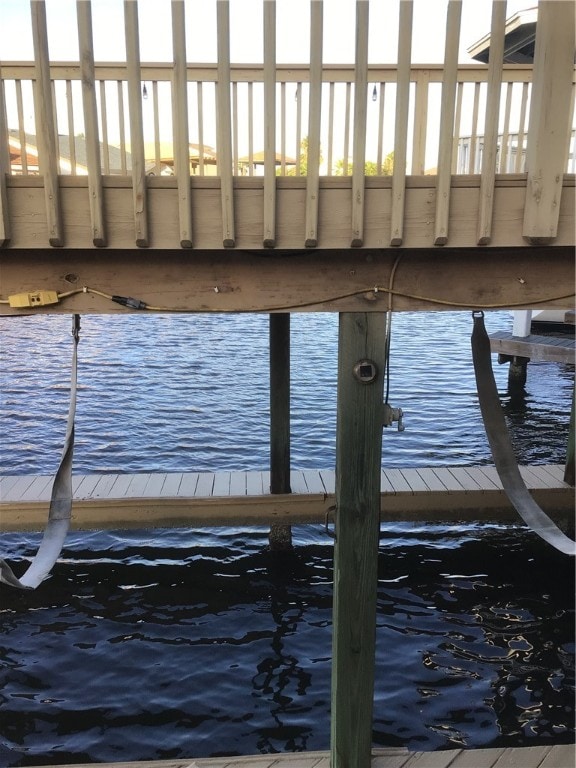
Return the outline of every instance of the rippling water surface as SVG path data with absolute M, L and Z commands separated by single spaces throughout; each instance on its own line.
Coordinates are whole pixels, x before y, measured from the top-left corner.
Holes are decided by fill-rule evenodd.
M 0 591 L 0 765 L 12 766 L 86 761 L 154 759 L 328 748 L 329 737 L 332 573 L 332 543 L 317 526 L 297 528 L 293 553 L 270 553 L 263 528 L 71 533 L 52 577 L 33 593 Z M 387 525 L 382 528 L 379 567 L 374 743 L 428 750 L 455 747 L 514 746 L 574 741 L 574 563 L 546 547 L 518 525 Z M 266 316 L 145 316 L 82 317 L 75 472 L 191 471 L 268 467 L 268 352 Z M 469 348 L 471 321 L 468 313 L 398 314 L 393 327 L 390 403 L 405 410 L 406 433 L 384 430 L 383 466 L 472 465 L 491 461 L 477 408 Z M 1 318 L 2 474 L 53 473 L 59 460 L 68 403 L 70 320 L 66 317 Z M 294 468 L 334 468 L 337 317 L 320 314 L 292 318 L 292 461 Z M 563 462 L 574 368 L 549 364 L 530 364 L 526 396 L 512 401 L 506 392 L 507 365 L 495 369 L 519 460 L 534 463 Z M 4 534 L 1 548 L 17 571 L 38 547 L 37 534 Z M 488 314 L 488 332 L 511 327 L 508 313 Z

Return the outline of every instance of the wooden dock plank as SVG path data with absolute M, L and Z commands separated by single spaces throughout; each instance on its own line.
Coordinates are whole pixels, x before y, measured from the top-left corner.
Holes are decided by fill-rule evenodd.
M 91 499 L 106 498 L 111 497 L 111 492 L 114 485 L 119 476 L 116 474 L 111 474 L 107 475 L 101 475 L 91 494 Z
M 320 475 L 326 494 L 331 495 L 335 493 L 335 470 L 320 470 Z
M 251 471 L 246 473 L 246 483 L 247 495 L 252 496 L 259 496 L 263 494 L 263 480 L 262 473 L 257 471 Z
M 292 493 L 299 494 L 305 494 L 309 492 L 304 473 L 302 471 L 298 471 L 292 470 L 290 474 L 290 484 Z
M 117 499 L 126 498 L 127 491 L 133 478 L 133 474 L 127 474 L 121 475 L 117 475 L 116 480 L 113 485 L 111 491 L 111 498 Z
M 496 762 L 505 752 L 505 748 L 488 748 L 477 750 L 460 750 L 450 768 L 492 768 Z
M 494 768 L 515 768 L 520 765 L 524 768 L 539 768 L 543 760 L 547 757 L 551 748 L 547 746 L 539 746 L 535 747 L 511 748 L 505 750 L 499 757 L 494 764 Z
M 477 492 L 482 490 L 482 487 L 478 479 L 467 470 L 471 468 L 459 467 L 449 467 L 448 471 L 453 475 L 457 482 L 461 484 L 465 491 Z
M 79 475 L 79 481 L 74 490 L 74 498 L 91 498 L 96 487 L 101 479 L 101 475 Z
M 501 482 L 495 467 L 491 466 L 483 466 L 485 465 L 474 468 L 468 468 L 473 471 L 475 476 L 479 476 L 479 481 L 480 487 L 484 490 L 503 490 Z
M 215 477 L 213 473 L 202 472 L 198 474 L 198 480 L 194 496 L 199 497 L 208 497 L 212 496 L 213 492 Z
M 0 479 L 0 501 L 5 499 L 9 489 L 19 480 L 19 476 L 2 476 Z
M 229 496 L 230 494 L 230 489 L 231 479 L 230 472 L 221 472 L 214 475 L 214 480 L 211 495 L 216 497 Z M 200 478 L 199 480 L 199 486 L 200 484 Z
M 162 492 L 166 477 L 166 473 L 151 473 L 143 491 L 143 496 L 149 498 L 157 498 L 163 496 Z
M 132 474 L 130 477 L 130 482 L 125 493 L 126 497 L 135 498 L 143 498 L 145 489 L 151 477 L 150 473 L 146 473 L 144 474 Z
M 442 483 L 448 492 L 452 493 L 456 492 L 461 493 L 466 490 L 463 485 L 454 473 L 450 471 L 450 468 L 444 467 L 440 468 L 434 468 L 434 472 L 438 478 Z
M 178 492 L 178 497 L 188 497 L 195 496 L 199 475 L 198 473 L 184 473 L 181 479 Z
M 23 495 L 35 479 L 34 476 L 22 476 L 17 478 L 16 482 L 11 485 L 2 499 L 2 501 L 19 501 Z
M 417 471 L 424 481 L 429 490 L 434 491 L 439 491 L 444 492 L 448 490 L 446 486 L 442 481 L 438 473 L 433 468 L 418 468 Z
M 394 495 L 395 491 L 390 481 L 387 476 L 386 472 L 383 469 L 381 472 L 380 487 L 381 493 L 390 493 Z
M 572 744 L 568 745 L 561 745 L 553 746 L 539 766 L 539 768 L 565 768 L 565 766 L 570 766 L 570 768 L 576 764 L 576 746 Z
M 319 470 L 307 470 L 303 472 L 303 473 L 307 488 L 309 493 L 314 494 L 325 494 L 325 490 Z
M 556 478 L 549 472 L 547 467 L 543 466 L 533 466 L 529 467 L 522 467 L 521 471 L 524 476 L 525 471 L 529 471 L 531 475 L 538 477 L 543 484 L 541 487 L 546 487 L 553 488 L 558 487 L 558 479 L 562 480 L 562 478 Z
M 392 468 L 385 470 L 386 476 L 395 493 L 411 493 L 413 492 L 411 487 L 402 473 L 400 469 Z
M 245 496 L 247 492 L 246 483 L 246 472 L 230 472 L 230 492 L 231 496 Z
M 409 485 L 412 492 L 415 493 L 424 493 L 430 490 L 422 477 L 419 473 L 417 469 L 400 469 L 401 472 Z
M 53 481 L 53 476 L 37 476 L 33 481 L 20 496 L 20 501 L 37 500 L 50 500 Z
M 181 483 L 184 476 L 183 473 L 166 473 L 165 480 L 162 489 L 162 497 L 173 497 L 178 496 Z

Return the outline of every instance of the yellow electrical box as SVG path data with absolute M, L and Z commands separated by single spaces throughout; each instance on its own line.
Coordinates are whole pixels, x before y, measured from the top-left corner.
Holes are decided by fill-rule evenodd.
M 8 297 L 10 307 L 15 308 L 20 308 L 37 307 L 54 304 L 58 304 L 59 300 L 58 295 L 56 291 L 35 291 L 35 292 L 15 294 Z

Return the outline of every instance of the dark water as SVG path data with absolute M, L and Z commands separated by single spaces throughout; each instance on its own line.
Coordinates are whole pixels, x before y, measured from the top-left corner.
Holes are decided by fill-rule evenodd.
M 71 533 L 52 577 L 33 593 L 0 590 L 0 765 L 10 766 L 88 761 L 154 759 L 328 748 L 329 741 L 332 572 L 332 543 L 319 527 L 296 528 L 294 553 L 280 555 L 266 550 L 266 532 L 258 528 Z M 422 750 L 559 743 L 574 741 L 574 564 L 516 525 L 387 525 L 382 528 L 379 567 L 374 743 Z M 254 316 L 82 318 L 76 472 L 260 469 L 268 465 L 267 317 Z M 407 432 L 384 431 L 384 466 L 468 465 L 491 461 L 477 410 L 469 353 L 470 317 L 465 313 L 400 315 L 394 322 L 391 403 L 405 409 Z M 65 427 L 70 346 L 69 317 L 1 319 L 2 474 L 52 472 L 57 464 Z M 336 318 L 330 315 L 293 317 L 293 467 L 334 467 Z M 526 397 L 512 402 L 506 392 L 506 366 L 495 370 L 520 461 L 537 463 L 563 462 L 574 369 L 550 364 L 530 364 Z M 3 535 L 2 551 L 19 571 L 38 546 L 36 534 Z M 511 327 L 506 312 L 487 316 L 488 331 Z

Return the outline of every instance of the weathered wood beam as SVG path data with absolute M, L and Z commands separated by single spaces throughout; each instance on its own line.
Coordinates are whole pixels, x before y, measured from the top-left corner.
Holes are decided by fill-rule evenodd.
M 41 177 L 10 176 L 6 179 L 11 237 L 8 247 L 18 249 L 47 247 L 49 238 Z M 353 182 L 350 177 L 322 177 L 319 182 L 318 213 L 318 245 L 323 249 L 349 249 Z M 494 207 L 490 247 L 527 246 L 522 234 L 523 207 L 526 194 L 526 179 L 524 175 L 497 175 L 494 193 Z M 435 176 L 407 176 L 405 188 L 404 229 L 401 248 L 428 248 L 434 245 L 434 213 L 437 195 Z M 180 248 L 177 180 L 173 177 L 146 177 L 149 223 L 149 248 Z M 276 179 L 276 249 L 306 248 L 306 177 L 286 177 Z M 194 244 L 197 249 L 223 249 L 223 226 L 220 178 L 194 175 L 190 180 L 194 214 Z M 235 248 L 262 250 L 264 185 L 262 177 L 235 177 L 233 187 L 233 206 L 237 212 Z M 445 248 L 476 246 L 480 176 L 452 177 L 450 188 L 449 235 Z M 103 179 L 104 208 L 108 212 L 106 224 L 108 247 L 118 249 L 137 249 L 133 233 L 134 211 L 131 178 L 106 175 Z M 66 248 L 92 248 L 86 176 L 58 176 Z M 365 177 L 363 248 L 381 248 L 389 245 L 391 234 L 392 178 L 382 177 Z M 575 177 L 566 175 L 564 180 L 555 245 L 574 245 L 575 219 Z
M 362 0 L 357 0 L 356 7 L 356 40 L 355 63 L 354 98 L 353 164 L 352 175 L 351 247 L 362 247 L 364 240 L 365 192 L 365 161 L 366 139 L 367 109 L 368 40 L 369 30 L 369 3 Z
M 557 236 L 563 177 L 566 165 L 568 142 L 568 132 L 571 116 L 570 112 L 575 42 L 575 3 L 558 0 L 548 0 L 539 4 L 534 66 L 534 79 L 531 97 L 526 162 L 528 181 L 524 211 L 523 235 L 531 242 L 549 242 Z
M 380 512 L 380 471 L 382 447 L 382 408 L 384 373 L 386 361 L 386 314 L 341 313 L 339 327 L 335 535 L 331 720 L 331 768 L 369 768 L 371 761 L 373 696 L 374 683 L 377 570 Z
M 270 0 L 264 4 L 263 11 L 264 21 L 263 28 L 264 50 L 264 173 L 263 244 L 265 248 L 274 248 L 276 241 L 276 93 L 276 5 L 275 0 Z
M 305 246 L 312 248 L 318 246 L 318 206 L 319 184 L 320 148 L 322 89 L 323 26 L 323 0 L 312 0 L 310 4 L 311 19 L 310 44 L 310 78 L 309 101 L 308 150 L 306 201 Z
M 8 243 L 10 239 L 10 222 L 8 210 L 8 200 L 6 182 L 7 175 L 10 173 L 10 156 L 8 146 L 8 132 L 4 90 L 4 80 L 0 76 L 0 247 Z M 22 154 L 25 163 L 26 153 L 23 150 Z
M 387 286 L 398 249 L 366 250 L 273 251 L 264 256 L 252 251 L 195 251 L 192 270 L 189 252 L 178 250 L 123 251 L 119 250 L 4 250 L 0 255 L 0 299 L 4 301 L 12 294 L 48 289 L 63 293 L 76 289 L 80 292 L 56 304 L 33 310 L 51 312 L 110 313 L 131 311 L 98 295 L 82 292 L 83 285 L 110 294 L 136 297 L 151 306 L 186 312 L 271 311 L 387 311 L 388 304 Z M 573 247 L 490 248 L 404 250 L 394 278 L 394 310 L 402 311 L 466 309 L 513 306 L 563 308 L 570 302 L 567 296 L 573 292 L 575 272 Z M 7 304 L 0 304 L 0 313 L 19 314 Z

